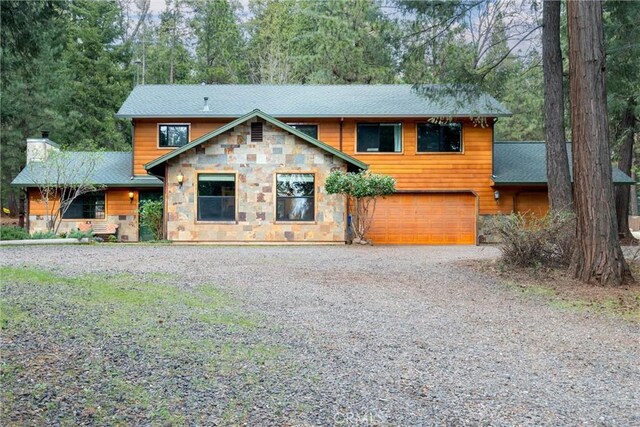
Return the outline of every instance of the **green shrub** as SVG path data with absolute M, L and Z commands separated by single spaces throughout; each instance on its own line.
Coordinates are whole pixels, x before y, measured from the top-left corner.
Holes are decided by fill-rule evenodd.
M 530 214 L 521 214 L 499 215 L 494 218 L 493 227 L 500 239 L 500 247 L 502 254 L 502 261 L 508 265 L 524 267 L 532 267 L 545 266 L 549 267 L 564 266 L 569 264 L 575 244 L 575 219 L 574 214 L 562 211 L 558 212 L 551 211 L 545 216 L 540 218 Z
M 32 234 L 29 238 L 38 240 L 42 239 L 51 239 L 59 237 L 52 231 L 40 231 Z
M 108 243 L 117 243 L 118 241 L 117 237 L 114 235 L 108 235 L 106 239 Z
M 368 231 L 371 226 L 372 220 L 375 210 L 377 198 L 393 194 L 396 190 L 395 186 L 396 182 L 394 178 L 384 175 L 372 173 L 368 171 L 361 171 L 356 173 L 337 170 L 332 172 L 327 178 L 325 184 L 325 188 L 328 194 L 338 194 L 345 195 L 351 208 L 351 229 L 354 234 L 353 243 L 371 243 L 366 238 Z
M 162 238 L 163 220 L 163 202 L 158 200 L 145 200 L 141 202 L 140 211 L 140 223 L 141 225 L 149 228 L 154 235 L 155 240 Z
M 0 226 L 0 240 L 22 240 L 30 238 L 29 234 L 24 228 L 16 226 Z
M 80 240 L 84 238 L 89 238 L 89 239 L 93 238 L 93 230 L 91 229 L 87 230 L 89 231 L 84 232 L 78 229 L 77 229 L 70 231 L 67 235 L 68 238 L 75 238 L 79 240 Z

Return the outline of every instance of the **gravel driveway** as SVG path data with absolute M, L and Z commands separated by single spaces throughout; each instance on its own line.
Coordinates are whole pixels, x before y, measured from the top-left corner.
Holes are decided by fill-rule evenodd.
M 640 325 L 591 313 L 557 309 L 534 297 L 524 297 L 464 266 L 464 259 L 494 258 L 499 254 L 494 247 L 322 247 L 242 247 L 115 245 L 0 248 L 0 265 L 42 266 L 68 275 L 83 272 L 126 272 L 142 276 L 151 273 L 174 273 L 183 287 L 207 282 L 230 292 L 248 312 L 260 317 L 271 328 L 256 330 L 255 334 L 268 333 L 265 341 L 281 343 L 287 349 L 286 360 L 304 368 L 281 384 L 289 400 L 306 408 L 296 415 L 270 414 L 259 420 L 249 415 L 250 424 L 329 425 L 640 425 Z M 258 381 L 255 392 L 267 396 L 275 390 L 261 389 Z

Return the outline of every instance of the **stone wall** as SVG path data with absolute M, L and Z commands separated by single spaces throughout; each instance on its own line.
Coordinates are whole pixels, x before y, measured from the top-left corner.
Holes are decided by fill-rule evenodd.
M 478 215 L 478 244 L 491 243 L 500 243 L 499 236 L 492 229 L 492 223 L 496 215 Z
M 117 236 L 119 241 L 138 241 L 138 228 L 137 224 L 138 220 L 136 215 L 107 215 L 106 222 L 119 224 L 118 232 Z M 29 215 L 29 233 L 32 234 L 36 232 L 43 232 L 47 230 L 45 216 L 43 215 Z M 63 220 L 59 228 L 58 233 L 67 233 L 77 229 L 79 223 L 96 223 L 105 222 L 105 220 Z
M 345 161 L 275 126 L 264 123 L 263 142 L 250 142 L 250 123 L 248 122 L 170 160 L 167 169 L 166 232 L 168 240 L 177 241 L 265 242 L 345 242 L 346 204 L 343 196 L 327 194 L 324 188 L 325 179 L 332 170 L 347 170 Z M 315 196 L 316 216 L 314 222 L 277 222 L 275 218 L 276 195 L 275 190 L 275 173 L 315 173 Z M 197 222 L 196 205 L 197 173 L 236 173 L 236 221 L 224 222 Z M 175 177 L 181 173 L 184 177 L 183 185 L 179 185 Z

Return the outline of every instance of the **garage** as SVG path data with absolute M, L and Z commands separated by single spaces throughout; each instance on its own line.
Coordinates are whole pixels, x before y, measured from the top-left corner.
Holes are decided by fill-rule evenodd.
M 476 196 L 471 193 L 401 193 L 378 200 L 371 228 L 368 234 L 369 238 L 376 244 L 476 244 Z

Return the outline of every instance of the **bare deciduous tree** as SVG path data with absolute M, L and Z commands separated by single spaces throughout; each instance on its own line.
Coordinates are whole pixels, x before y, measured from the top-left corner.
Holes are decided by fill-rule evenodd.
M 95 184 L 94 176 L 102 154 L 98 152 L 89 152 L 81 154 L 61 151 L 50 152 L 46 159 L 42 161 L 32 161 L 26 165 L 34 187 L 38 189 L 40 197 L 45 209 L 45 219 L 48 231 L 57 233 L 63 217 L 74 200 L 83 195 L 99 190 L 102 186 Z

